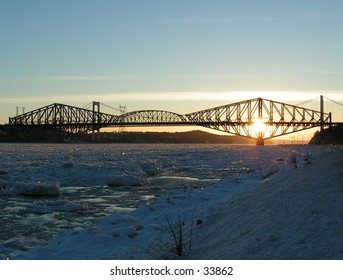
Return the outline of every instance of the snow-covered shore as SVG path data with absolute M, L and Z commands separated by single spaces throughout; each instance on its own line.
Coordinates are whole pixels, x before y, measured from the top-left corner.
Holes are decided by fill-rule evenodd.
M 57 236 L 46 246 L 37 248 L 16 256 L 16 259 L 149 259 L 172 256 L 169 252 L 172 243 L 167 220 L 173 225 L 179 216 L 184 223 L 184 236 L 187 249 L 183 258 L 190 259 L 343 259 L 343 208 L 342 204 L 343 194 L 342 172 L 343 162 L 343 149 L 339 147 L 324 147 L 313 154 L 311 164 L 304 164 L 304 155 L 297 155 L 297 169 L 292 159 L 276 161 L 274 166 L 260 172 L 248 173 L 240 180 L 232 182 L 232 177 L 227 177 L 206 188 L 186 191 L 176 190 L 169 192 L 151 205 L 143 205 L 128 214 L 113 214 L 103 219 L 98 225 L 82 230 L 64 231 Z M 239 184 L 239 188 L 227 188 L 231 184 Z M 190 231 L 192 231 L 191 247 L 188 246 Z
M 326 150 L 315 158 L 311 164 L 285 173 L 280 172 L 264 181 L 256 188 L 247 190 L 238 197 L 228 201 L 224 208 L 209 217 L 207 221 L 197 229 L 193 243 L 193 249 L 188 258 L 193 259 L 343 259 L 343 147 L 335 147 L 330 151 Z

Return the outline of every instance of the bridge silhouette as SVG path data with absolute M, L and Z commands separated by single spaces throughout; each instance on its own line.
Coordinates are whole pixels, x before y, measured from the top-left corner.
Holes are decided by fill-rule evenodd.
M 263 145 L 265 140 L 317 127 L 323 128 L 341 124 L 332 122 L 332 118 L 331 113 L 324 113 L 324 106 L 323 95 L 320 98 L 320 110 L 314 110 L 298 106 L 261 98 L 256 98 L 186 114 L 180 114 L 172 112 L 160 110 L 143 110 L 124 113 L 118 115 L 101 112 L 101 103 L 93 101 L 91 109 L 80 108 L 73 106 L 56 103 L 9 118 L 9 126 L 13 128 L 25 128 L 38 130 L 44 133 L 62 134 L 73 133 L 87 133 L 92 132 L 94 141 L 102 128 L 108 127 L 139 126 L 145 127 L 150 126 L 182 126 L 193 125 L 200 126 L 224 132 L 235 135 L 256 139 L 258 145 Z

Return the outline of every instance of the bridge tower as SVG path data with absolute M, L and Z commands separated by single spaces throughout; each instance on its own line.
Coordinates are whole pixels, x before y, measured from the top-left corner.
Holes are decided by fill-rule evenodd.
M 261 121 L 262 121 L 263 115 L 263 100 L 262 98 L 258 98 L 258 120 Z M 262 131 L 258 131 L 257 134 L 257 140 L 256 144 L 260 146 L 263 146 L 264 144 L 264 133 Z
M 101 140 L 100 139 L 100 125 L 101 121 L 100 112 L 100 102 L 93 101 L 92 112 L 93 115 L 92 120 L 92 140 L 93 142 Z
M 320 95 L 320 130 L 323 131 L 324 129 L 324 102 L 323 95 Z

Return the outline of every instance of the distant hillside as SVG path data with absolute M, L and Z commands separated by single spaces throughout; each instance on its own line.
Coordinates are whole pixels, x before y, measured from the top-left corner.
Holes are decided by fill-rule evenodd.
M 213 144 L 217 143 L 232 144 L 255 144 L 255 140 L 237 136 L 223 135 L 219 135 L 197 130 L 193 131 L 185 132 L 122 132 L 121 133 L 115 132 L 104 132 L 100 134 L 100 139 L 96 142 L 105 143 L 208 143 Z M 0 142 L 63 142 L 67 143 L 72 142 L 92 142 L 92 134 L 70 134 L 65 136 L 47 135 L 42 135 L 38 133 L 30 132 L 23 130 L 18 131 L 15 135 L 9 133 L 7 126 L 0 126 Z
M 310 144 L 323 144 L 342 145 L 343 143 L 343 126 L 336 126 L 329 128 L 315 134 L 313 138 L 311 139 Z

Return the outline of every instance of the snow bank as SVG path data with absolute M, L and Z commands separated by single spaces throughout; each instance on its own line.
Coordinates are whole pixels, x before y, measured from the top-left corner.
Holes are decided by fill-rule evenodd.
M 311 155 L 309 160 L 308 155 L 300 158 L 306 159 L 304 165 L 298 160 L 291 160 L 292 169 L 269 177 L 260 183 L 256 188 L 248 189 L 234 199 L 229 200 L 227 204 L 212 215 L 200 226 L 196 228 L 192 251 L 186 258 L 193 259 L 343 259 L 343 182 L 342 178 L 343 150 L 340 146 L 329 149 L 323 147 L 322 153 L 315 156 Z
M 311 164 L 313 157 L 312 153 L 308 152 L 303 153 L 294 151 L 290 153 L 288 157 L 284 158 L 279 158 L 273 161 L 273 163 L 269 166 L 262 170 L 262 178 L 265 179 L 276 173 L 281 172 L 285 172 L 293 169 L 300 168 L 306 165 Z
M 37 246 L 37 243 L 33 241 L 29 241 L 22 237 L 14 237 L 10 239 L 5 241 L 3 244 L 4 246 L 9 247 L 15 250 L 25 251 L 29 251 L 30 250 L 36 246 Z

